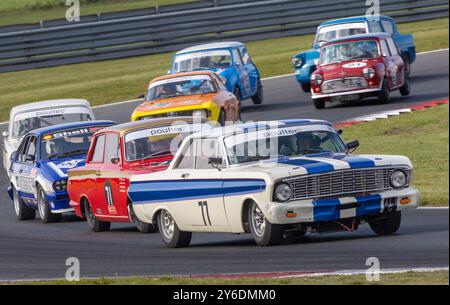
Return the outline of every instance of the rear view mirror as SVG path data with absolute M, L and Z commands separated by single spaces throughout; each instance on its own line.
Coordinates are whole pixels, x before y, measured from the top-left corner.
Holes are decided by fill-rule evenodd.
M 348 150 L 353 150 L 353 151 L 360 145 L 358 140 L 353 140 L 355 141 L 352 141 L 346 144 Z

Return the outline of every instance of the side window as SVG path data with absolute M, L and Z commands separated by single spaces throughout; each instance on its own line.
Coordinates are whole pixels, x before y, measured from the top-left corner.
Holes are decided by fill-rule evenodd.
M 30 138 L 30 136 L 24 138 L 20 145 L 18 150 L 17 161 L 20 162 L 24 162 L 25 157 L 24 159 L 25 154 Z
M 31 155 L 35 157 L 36 157 L 36 141 L 37 143 L 36 139 L 38 139 L 34 136 L 32 137 L 30 137 L 29 143 L 28 143 L 26 151 L 24 155 L 27 156 L 27 155 Z M 25 160 L 24 158 L 24 162 L 28 162 Z M 28 161 L 29 162 L 31 163 L 32 162 Z
M 251 63 L 251 59 L 246 48 L 243 47 L 239 49 L 242 60 L 245 65 L 246 65 Z
M 235 65 L 237 64 L 238 65 L 242 65 L 242 61 L 239 51 L 237 49 L 233 49 L 232 51 Z
M 120 152 L 119 139 L 118 135 L 114 133 L 111 133 L 106 135 L 105 156 L 105 163 L 111 164 L 111 159 L 114 158 L 120 157 Z
M 377 33 L 384 32 L 382 27 L 380 23 L 381 22 L 375 21 L 371 21 L 370 23 L 369 21 L 369 26 L 371 34 L 372 33 Z
M 182 156 L 180 157 L 181 159 L 175 167 L 175 168 L 180 169 L 193 169 L 194 167 L 195 154 L 194 145 L 192 141 L 188 146 L 183 152 Z
M 195 169 L 213 169 L 214 167 L 209 164 L 209 157 L 218 157 L 222 156 L 218 154 L 219 149 L 217 140 L 213 139 L 203 139 L 196 141 L 195 147 L 196 151 L 195 158 Z
M 394 34 L 394 29 L 393 24 L 389 21 L 384 20 L 383 22 L 382 20 L 382 24 L 385 31 L 386 32 L 390 34 Z
M 94 149 L 90 162 L 95 163 L 102 163 L 103 161 L 104 154 L 105 140 L 106 135 L 102 135 L 102 136 L 97 137 Z
M 397 47 L 392 39 L 393 38 L 388 38 L 387 41 L 391 55 L 398 55 L 398 52 Z
M 387 44 L 385 40 L 381 40 L 381 46 L 382 54 L 385 54 L 386 56 L 390 56 L 391 54 Z

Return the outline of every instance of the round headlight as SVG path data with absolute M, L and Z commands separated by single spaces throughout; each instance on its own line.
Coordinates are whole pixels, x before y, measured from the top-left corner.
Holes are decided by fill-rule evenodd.
M 301 59 L 296 57 L 295 56 L 292 60 L 293 65 L 296 67 L 301 67 L 303 63 Z
M 371 68 L 366 68 L 363 70 L 363 74 L 366 78 L 371 79 L 375 76 L 375 70 Z
M 323 81 L 323 79 L 322 75 L 314 73 L 311 77 L 312 82 L 316 84 L 316 85 L 320 85 Z
M 193 116 L 195 117 L 206 118 L 207 116 L 205 111 L 203 110 L 194 110 L 193 112 Z
M 275 196 L 278 201 L 283 202 L 288 201 L 292 196 L 292 191 L 291 187 L 287 184 L 286 183 L 282 183 L 277 186 L 275 190 Z
M 393 188 L 400 188 L 404 187 L 407 183 L 407 177 L 406 173 L 400 170 L 395 170 L 390 176 L 390 183 Z

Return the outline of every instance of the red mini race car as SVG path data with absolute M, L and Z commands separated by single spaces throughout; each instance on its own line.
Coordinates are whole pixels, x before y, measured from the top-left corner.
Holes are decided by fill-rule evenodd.
M 78 216 L 87 219 L 88 224 L 92 230 L 97 232 L 109 230 L 112 222 L 136 223 L 139 231 L 147 234 L 154 231 L 153 225 L 140 222 L 135 218 L 127 196 L 131 176 L 164 170 L 167 168 L 183 139 L 194 132 L 207 131 L 213 128 L 212 123 L 203 118 L 185 117 L 173 117 L 147 120 L 108 127 L 100 131 L 93 136 L 90 149 L 86 161 L 86 165 L 69 172 L 68 192 L 70 197 L 70 205 Z
M 352 36 L 331 41 L 322 46 L 317 70 L 311 75 L 311 92 L 315 107 L 319 109 L 325 108 L 325 102 L 342 102 L 359 100 L 369 97 L 377 97 L 382 104 L 390 101 L 390 93 L 398 89 L 403 97 L 410 94 L 410 84 L 404 62 L 391 36 L 385 33 L 377 33 Z

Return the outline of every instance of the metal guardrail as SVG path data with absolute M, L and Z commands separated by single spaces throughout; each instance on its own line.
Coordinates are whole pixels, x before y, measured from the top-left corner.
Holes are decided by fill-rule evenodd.
M 264 1 L 248 0 L 244 2 L 237 0 L 210 0 L 164 7 L 112 13 L 83 17 L 81 21 L 76 23 L 69 23 L 64 20 L 45 21 L 38 25 L 4 27 L 0 27 L 0 72 L 23 70 L 144 55 L 173 51 L 199 43 L 228 40 L 237 40 L 245 42 L 280 37 L 315 33 L 318 23 L 330 19 L 364 14 L 368 8 L 363 0 L 324 0 L 320 1 L 310 0 L 268 0 Z M 405 22 L 423 20 L 449 16 L 448 0 L 383 0 L 381 8 L 383 14 L 393 17 L 399 22 Z

